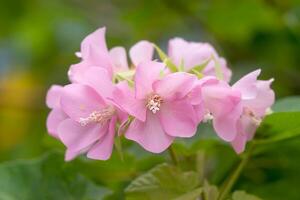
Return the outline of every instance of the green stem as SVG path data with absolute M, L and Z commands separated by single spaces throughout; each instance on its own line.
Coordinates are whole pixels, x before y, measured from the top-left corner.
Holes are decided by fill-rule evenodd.
M 168 149 L 169 153 L 170 156 L 172 161 L 174 164 L 174 165 L 178 165 L 179 161 L 178 162 L 178 158 L 175 151 L 174 150 L 174 149 L 171 145 Z
M 254 145 L 252 144 L 250 144 L 248 151 L 245 153 L 237 167 L 229 177 L 230 178 L 226 181 L 221 189 L 220 194 L 218 198 L 218 200 L 224 200 L 230 192 L 232 188 L 238 179 L 242 171 L 249 160 L 250 157 L 253 150 Z

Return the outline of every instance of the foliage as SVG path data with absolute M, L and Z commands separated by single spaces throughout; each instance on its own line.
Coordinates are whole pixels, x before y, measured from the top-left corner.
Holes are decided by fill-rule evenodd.
M 263 78 L 275 77 L 274 88 L 278 98 L 290 95 L 299 95 L 300 89 L 299 79 L 300 25 L 300 0 L 273 1 L 255 0 L 247 0 L 237 3 L 233 0 L 221 1 L 143 0 L 66 1 L 56 0 L 12 0 L 1 1 L 0 12 L 0 106 L 0 199 L 98 199 L 105 195 L 107 199 L 125 199 L 124 189 L 133 184 L 130 180 L 138 180 L 144 173 L 149 174 L 155 166 L 170 160 L 167 154 L 157 155 L 146 153 L 131 143 L 122 141 L 124 157 L 124 163 L 116 154 L 107 162 L 96 161 L 92 162 L 81 158 L 66 164 L 59 153 L 46 154 L 53 149 L 61 149 L 65 148 L 47 135 L 44 123 L 46 116 L 44 101 L 46 89 L 55 82 L 66 83 L 65 74 L 70 64 L 77 62 L 76 57 L 69 53 L 79 50 L 79 41 L 96 27 L 104 25 L 108 26 L 110 48 L 118 43 L 128 47 L 140 39 L 148 39 L 166 47 L 166 38 L 182 35 L 191 40 L 211 42 L 221 50 L 221 55 L 227 58 L 230 65 L 237 72 L 237 76 L 258 67 L 262 67 L 264 71 Z M 299 127 L 300 97 L 296 96 L 291 98 L 279 99 L 273 109 L 275 113 L 267 117 L 258 131 L 253 154 L 244 169 L 232 190 L 241 190 L 267 200 L 299 200 L 298 187 L 300 183 L 300 154 Z M 189 181 L 180 183 L 188 194 L 209 194 L 208 200 L 216 200 L 215 195 L 226 178 L 243 156 L 237 156 L 228 145 L 217 140 L 205 125 L 201 125 L 195 138 L 186 142 L 178 140 L 174 147 L 179 158 L 184 164 L 176 167 L 165 164 L 180 174 L 191 173 L 202 173 L 207 181 L 201 179 L 191 188 Z M 235 199 L 246 193 L 240 192 L 234 194 Z M 179 198 L 184 199 L 184 195 L 181 190 Z M 213 185 L 205 187 L 208 182 Z M 171 190 L 178 187 L 173 185 Z M 202 155 L 203 159 L 196 159 Z
M 10 163 L 5 163 L 0 166 L 0 199 L 10 200 L 25 199 L 23 200 L 46 199 L 74 199 L 97 200 L 105 199 L 103 198 L 110 194 L 110 190 L 96 185 L 78 173 L 74 167 L 64 163 L 62 154 L 52 153 L 42 157 L 41 159 L 26 161 L 14 161 Z

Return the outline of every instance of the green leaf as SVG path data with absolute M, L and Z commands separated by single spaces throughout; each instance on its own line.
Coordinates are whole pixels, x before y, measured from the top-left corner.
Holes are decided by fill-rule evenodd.
M 205 198 L 203 199 L 208 200 L 217 200 L 217 199 L 219 195 L 219 191 L 217 187 L 218 186 L 212 185 L 211 185 L 206 181 L 205 180 L 203 188 L 204 192 L 204 196 Z
M 300 112 L 280 112 L 278 113 L 274 113 L 270 115 L 269 115 L 265 118 L 257 131 L 257 139 L 253 142 L 258 143 L 264 143 L 275 142 L 283 140 L 289 139 L 300 136 Z
M 245 193 L 247 192 L 241 191 L 235 191 L 232 196 L 232 200 L 262 200 L 262 199 L 256 196 L 249 194 Z
M 140 176 L 131 183 L 126 189 L 126 193 L 127 199 L 135 200 L 136 199 L 155 200 L 159 200 L 172 199 L 180 197 L 185 194 L 191 192 L 191 195 L 198 192 L 193 191 L 200 185 L 199 180 L 196 172 L 192 171 L 184 172 L 174 166 L 167 164 L 160 164 L 145 174 Z
M 288 141 L 272 144 L 269 151 L 266 151 L 262 154 L 258 156 L 254 156 L 245 168 L 238 182 L 238 188 L 243 188 L 243 190 L 267 200 L 299 200 L 299 192 L 296 188 L 298 187 L 300 178 L 300 140 L 298 139 Z
M 0 165 L 0 199 L 15 200 L 38 200 L 42 199 L 53 200 L 61 199 L 68 200 L 78 199 L 91 200 L 100 200 L 109 195 L 110 191 L 102 187 L 97 186 L 86 178 L 77 173 L 70 163 L 64 163 L 63 156 L 57 153 L 52 153 L 45 156 L 40 159 L 24 161 L 15 161 L 4 163 Z
M 300 113 L 300 96 L 291 96 L 281 99 L 277 100 L 273 107 L 272 108 L 274 112 L 294 112 L 299 111 Z

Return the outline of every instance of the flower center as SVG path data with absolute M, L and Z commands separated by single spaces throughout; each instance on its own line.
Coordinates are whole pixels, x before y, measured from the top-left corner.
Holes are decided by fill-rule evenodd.
M 208 112 L 204 115 L 203 120 L 203 122 L 206 123 L 212 121 L 214 119 L 213 115 L 209 112 Z
M 151 96 L 150 95 L 150 99 L 149 97 L 146 107 L 147 105 L 147 108 L 155 114 L 156 112 L 160 110 L 160 107 L 163 102 L 162 98 L 159 95 L 155 94 Z
M 116 111 L 114 107 L 113 106 L 109 106 L 99 111 L 93 111 L 89 116 L 85 118 L 80 118 L 79 120 L 79 124 L 80 122 L 81 126 L 85 126 L 91 123 L 100 123 L 102 125 L 106 123 L 106 122 L 110 120 L 115 113 Z

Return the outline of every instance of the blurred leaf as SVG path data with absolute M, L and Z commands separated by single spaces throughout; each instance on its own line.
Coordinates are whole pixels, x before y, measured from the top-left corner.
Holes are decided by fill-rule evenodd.
M 200 185 L 198 178 L 197 173 L 193 171 L 189 171 L 185 172 L 182 171 L 176 167 L 168 164 L 162 164 L 157 166 L 145 174 L 142 175 L 133 181 L 126 189 L 127 199 L 136 200 L 134 199 L 157 200 L 161 200 L 177 198 L 187 193 L 191 192 L 190 195 L 195 195 L 193 194 L 199 192 L 198 188 L 196 191 L 195 188 Z
M 300 183 L 300 150 L 299 148 L 300 144 L 300 140 L 293 140 L 285 141 L 271 145 L 273 147 L 271 151 L 266 151 L 258 156 L 252 157 L 251 162 L 249 162 L 244 171 L 237 184 L 236 188 L 242 189 L 252 194 L 254 194 L 264 199 L 269 200 L 299 200 L 299 191 L 297 190 Z
M 213 1 L 208 5 L 212 8 L 205 10 L 208 12 L 203 12 L 201 17 L 205 19 L 205 25 L 220 38 L 226 40 L 233 42 L 240 43 L 244 42 L 249 40 L 254 33 L 259 30 L 273 30 L 279 27 L 280 22 L 278 19 L 278 15 L 268 4 L 263 1 L 257 0 L 252 1 L 250 0 L 241 2 L 237 4 L 235 0 L 228 0 L 223 2 L 219 1 Z
M 204 192 L 205 200 L 217 200 L 218 196 L 219 196 L 219 192 L 217 186 L 213 185 L 210 185 L 206 180 L 204 183 L 203 190 L 204 188 Z
M 197 188 L 199 189 L 196 189 L 192 191 L 182 195 L 174 199 L 175 200 L 195 200 L 199 199 L 199 197 L 203 191 L 203 189 L 201 188 Z
M 300 113 L 300 96 L 292 96 L 288 97 L 277 100 L 272 109 L 273 109 L 274 112 L 294 112 L 299 111 Z
M 278 113 L 274 113 L 270 115 L 269 115 L 265 118 L 257 131 L 257 140 L 254 141 L 257 143 L 275 142 L 279 141 L 293 138 L 299 136 L 300 136 L 300 112 L 282 112 Z
M 19 199 L 28 200 L 38 200 L 42 199 L 55 200 L 59 199 L 70 200 L 78 199 L 79 200 L 100 200 L 109 195 L 110 191 L 107 189 L 96 185 L 84 177 L 77 173 L 76 169 L 73 168 L 72 165 L 64 163 L 63 156 L 57 153 L 51 153 L 39 159 L 26 161 L 14 161 L 5 163 L 0 165 L 0 199 L 19 200 Z
M 235 191 L 232 196 L 232 200 L 262 200 L 262 199 L 250 194 L 245 193 L 247 192 L 241 191 Z

